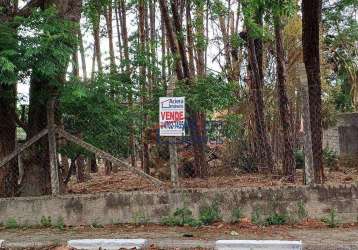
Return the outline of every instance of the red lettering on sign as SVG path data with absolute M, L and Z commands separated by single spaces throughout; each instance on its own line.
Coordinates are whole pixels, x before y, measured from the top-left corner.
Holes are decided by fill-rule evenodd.
M 182 111 L 179 112 L 175 111 L 167 112 L 169 111 L 165 112 L 161 112 L 161 116 L 162 120 L 171 121 L 180 121 L 184 120 L 184 112 Z

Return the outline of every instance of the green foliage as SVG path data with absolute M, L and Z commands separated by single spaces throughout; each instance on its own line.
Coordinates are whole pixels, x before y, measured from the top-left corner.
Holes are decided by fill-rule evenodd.
M 235 208 L 232 212 L 232 222 L 235 223 L 240 223 L 241 219 L 243 218 L 243 214 L 241 208 Z
M 19 228 L 19 226 L 15 218 L 10 218 L 7 220 L 6 221 L 4 225 L 6 229 L 15 229 Z
M 175 92 L 175 96 L 185 96 L 187 104 L 193 109 L 197 111 L 209 112 L 213 112 L 217 110 L 226 108 L 235 101 L 235 99 L 232 94 L 233 90 L 237 87 L 231 83 L 227 83 L 219 76 L 213 74 L 209 74 L 206 76 L 197 78 L 194 85 L 188 85 L 184 82 L 180 82 Z
M 116 156 L 127 156 L 130 149 L 127 143 L 130 132 L 130 121 L 139 122 L 140 114 L 136 109 L 131 109 L 127 104 L 127 99 L 130 89 L 130 83 L 127 77 L 123 74 L 100 74 L 87 86 L 80 82 L 74 80 L 63 86 L 61 98 L 61 105 L 65 127 L 69 131 L 75 134 L 81 133 L 82 138 L 86 141 Z M 78 152 L 83 153 L 78 148 L 68 145 L 60 150 L 69 156 L 73 156 Z
M 324 166 L 329 168 L 332 169 L 336 167 L 337 167 L 338 162 L 338 158 L 337 153 L 333 150 L 327 147 L 323 149 L 323 162 Z
M 201 222 L 197 220 L 194 219 L 192 215 L 192 211 L 189 209 L 185 207 L 181 208 L 177 208 L 173 215 L 168 216 L 163 218 L 162 220 L 162 224 L 169 226 L 183 226 L 187 225 L 191 226 L 196 227 L 201 225 Z
M 283 214 L 275 212 L 274 212 L 268 216 L 265 221 L 265 224 L 268 225 L 282 225 L 287 223 L 288 219 L 288 218 L 287 214 Z
M 296 164 L 296 168 L 299 169 L 303 169 L 305 165 L 305 156 L 303 150 L 299 149 L 296 149 L 294 152 L 295 160 Z
M 46 217 L 47 216 L 42 216 L 40 222 L 40 223 L 42 227 L 47 227 L 45 228 L 50 227 L 52 226 L 52 221 L 50 216 Z
M 138 212 L 133 215 L 133 223 L 136 225 L 143 225 L 148 224 L 149 220 L 149 219 L 144 212 Z
M 90 225 L 94 228 L 103 228 L 105 227 L 101 224 L 100 224 L 96 221 L 95 221 Z
M 256 225 L 264 225 L 265 222 L 262 215 L 261 210 L 262 209 L 257 208 L 255 209 L 254 209 L 251 215 L 251 222 Z
M 322 221 L 327 224 L 330 228 L 336 228 L 338 226 L 339 222 L 337 218 L 337 213 L 336 209 L 331 209 L 329 213 L 328 217 L 323 218 Z
M 211 205 L 202 207 L 199 212 L 199 219 L 204 225 L 208 225 L 213 223 L 221 219 L 221 215 L 219 207 L 217 202 L 213 202 Z
M 301 220 L 305 218 L 307 218 L 308 214 L 306 210 L 304 202 L 301 200 L 300 200 L 297 205 L 297 209 L 298 207 L 297 212 L 298 218 Z
M 61 217 L 58 217 L 54 225 L 52 225 L 56 228 L 60 230 L 64 230 L 65 228 L 64 220 L 63 217 L 59 216 Z

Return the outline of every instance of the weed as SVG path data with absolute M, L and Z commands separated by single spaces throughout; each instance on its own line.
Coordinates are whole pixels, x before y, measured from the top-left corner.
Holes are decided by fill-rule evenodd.
M 204 225 L 208 225 L 213 223 L 221 219 L 220 210 L 218 204 L 215 202 L 213 202 L 211 206 L 209 206 L 203 207 L 200 211 L 199 219 Z
M 339 222 L 338 221 L 337 217 L 337 213 L 336 209 L 331 209 L 329 213 L 328 217 L 323 218 L 322 221 L 327 224 L 330 228 L 333 228 L 337 227 Z
M 133 219 L 134 224 L 139 225 L 141 225 L 148 224 L 149 220 L 149 219 L 143 212 L 139 212 L 134 214 Z
M 270 215 L 270 216 L 266 218 L 265 223 L 267 225 L 282 225 L 287 223 L 288 218 L 287 214 L 282 214 L 275 212 Z
M 43 216 L 42 215 L 40 222 L 40 223 L 42 227 L 46 227 L 47 228 L 52 226 L 52 221 L 50 216 L 47 217 Z
M 90 225 L 94 228 L 104 228 L 104 226 L 98 223 L 96 222 L 98 221 L 95 221 Z
M 56 224 L 55 222 L 54 227 L 60 230 L 64 230 L 65 226 L 63 217 L 60 216 L 56 221 Z
M 9 218 L 5 223 L 5 228 L 8 229 L 15 229 L 19 228 L 19 226 L 15 218 Z
M 303 201 L 301 200 L 300 200 L 297 205 L 298 207 L 297 213 L 298 217 L 300 220 L 304 219 L 308 217 L 308 214 L 305 208 L 305 205 Z
M 243 214 L 241 208 L 234 208 L 234 210 L 232 212 L 232 222 L 235 223 L 239 223 L 243 217 Z
M 168 216 L 163 218 L 162 220 L 162 224 L 170 226 L 182 226 L 187 225 L 191 226 L 196 227 L 200 226 L 202 224 L 201 221 L 195 220 L 192 216 L 192 211 L 189 209 L 185 207 L 183 208 L 177 208 L 173 215 Z
M 261 210 L 258 208 L 257 208 L 252 212 L 251 219 L 252 223 L 256 225 L 263 225 L 264 223 L 264 221 L 261 214 Z

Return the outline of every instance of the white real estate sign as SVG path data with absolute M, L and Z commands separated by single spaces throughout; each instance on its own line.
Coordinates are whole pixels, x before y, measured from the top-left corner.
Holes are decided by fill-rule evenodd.
M 159 112 L 159 116 L 160 136 L 185 136 L 185 129 L 184 125 L 185 121 L 185 97 L 160 97 L 159 104 L 160 105 Z

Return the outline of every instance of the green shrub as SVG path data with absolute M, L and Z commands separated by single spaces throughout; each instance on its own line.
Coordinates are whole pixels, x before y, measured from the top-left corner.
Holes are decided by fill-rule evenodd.
M 334 228 L 338 226 L 339 222 L 338 222 L 336 209 L 331 209 L 329 213 L 328 217 L 323 218 L 322 221 L 327 224 L 330 228 Z
M 270 216 L 266 218 L 265 223 L 265 224 L 270 225 L 282 225 L 287 223 L 288 219 L 287 215 L 286 214 L 282 214 L 275 212 L 270 215 Z
M 5 223 L 5 228 L 8 229 L 17 229 L 19 226 L 15 218 L 9 218 Z
M 243 217 L 243 215 L 241 209 L 242 208 L 235 208 L 232 212 L 232 222 L 235 223 L 239 223 Z
M 148 224 L 149 220 L 149 219 L 143 212 L 139 212 L 134 214 L 133 219 L 134 224 L 139 225 L 143 225 Z
M 175 212 L 172 215 L 164 217 L 162 220 L 162 224 L 169 226 L 182 226 L 187 225 L 195 227 L 202 225 L 200 221 L 196 220 L 192 217 L 192 212 L 190 209 L 183 207 L 185 208 L 177 208 Z
M 94 228 L 103 228 L 105 227 L 101 224 L 100 224 L 96 221 L 95 221 L 90 225 Z
M 204 225 L 208 225 L 213 223 L 221 219 L 220 210 L 218 204 L 215 202 L 214 202 L 209 206 L 203 207 L 200 211 L 199 219 Z
M 56 221 L 56 224 L 55 222 L 54 227 L 60 230 L 64 230 L 65 226 L 63 217 L 60 216 Z
M 299 150 L 299 149 L 294 151 L 294 155 L 296 164 L 296 168 L 299 169 L 303 169 L 305 165 L 305 158 L 303 150 Z
M 302 220 L 302 219 L 307 218 L 308 214 L 305 207 L 304 202 L 301 200 L 300 200 L 297 205 L 298 207 L 297 214 L 299 219 Z
M 323 162 L 324 166 L 329 168 L 332 169 L 336 168 L 338 163 L 338 157 L 336 152 L 326 147 L 323 151 Z
M 264 219 L 262 218 L 261 211 L 259 208 L 256 208 L 252 213 L 251 218 L 251 222 L 256 225 L 263 225 L 264 223 Z
M 52 225 L 51 217 L 49 215 L 48 217 L 42 216 L 40 222 L 41 226 L 44 227 L 51 227 Z

